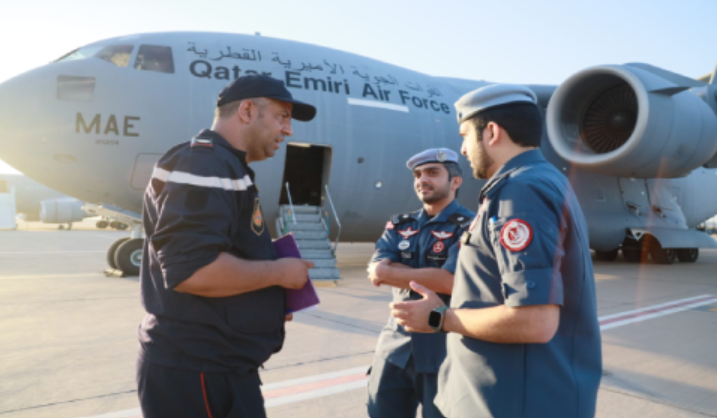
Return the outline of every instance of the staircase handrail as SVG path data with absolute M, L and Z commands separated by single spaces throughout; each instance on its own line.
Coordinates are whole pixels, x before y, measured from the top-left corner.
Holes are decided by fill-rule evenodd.
M 289 188 L 289 182 L 286 182 L 285 184 L 291 212 L 290 216 L 292 220 L 294 225 L 296 225 L 296 218 L 293 205 L 291 196 Z
M 339 218 L 336 212 L 335 207 L 332 200 L 329 189 L 327 184 L 325 185 L 326 195 L 327 197 L 332 209 L 333 214 L 336 220 L 338 227 L 338 231 L 335 240 L 333 248 L 334 253 L 335 253 L 338 245 L 339 239 L 341 232 L 342 226 L 340 222 Z

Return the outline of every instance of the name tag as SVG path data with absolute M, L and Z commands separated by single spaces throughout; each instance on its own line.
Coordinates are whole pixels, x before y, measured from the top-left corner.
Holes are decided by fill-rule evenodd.
M 408 252 L 404 251 L 400 253 L 402 259 L 413 259 L 413 252 Z
M 427 257 L 427 259 L 431 261 L 444 262 L 447 260 L 447 255 L 440 255 L 432 254 L 428 254 Z

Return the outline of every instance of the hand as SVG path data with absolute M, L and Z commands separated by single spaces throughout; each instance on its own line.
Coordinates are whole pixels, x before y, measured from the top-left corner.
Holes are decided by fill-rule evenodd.
M 390 259 L 382 259 L 381 261 L 370 264 L 367 270 L 368 274 L 368 278 L 374 286 L 378 287 L 382 284 L 384 284 L 383 279 L 391 263 Z
M 417 283 L 412 281 L 410 285 L 413 290 L 424 297 L 420 300 L 392 303 L 389 305 L 392 310 L 391 315 L 397 319 L 397 323 L 403 326 L 409 332 L 430 333 L 435 331 L 428 326 L 428 318 L 431 311 L 436 308 L 445 305 L 436 293 Z
M 282 258 L 275 261 L 276 265 L 279 270 L 279 285 L 289 289 L 301 289 L 305 284 L 308 279 L 308 269 L 313 268 L 314 264 L 313 262 L 296 258 Z
M 290 313 L 285 315 L 285 322 L 289 322 L 293 320 L 293 313 Z

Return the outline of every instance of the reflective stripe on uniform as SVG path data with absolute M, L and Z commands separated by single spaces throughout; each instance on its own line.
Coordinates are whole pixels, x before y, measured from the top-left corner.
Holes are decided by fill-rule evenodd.
M 253 184 L 249 175 L 245 175 L 242 179 L 236 179 L 200 176 L 189 173 L 177 171 L 171 172 L 155 166 L 152 176 L 152 178 L 157 179 L 163 182 L 171 182 L 181 184 L 186 184 L 203 187 L 218 188 L 231 191 L 245 191 Z

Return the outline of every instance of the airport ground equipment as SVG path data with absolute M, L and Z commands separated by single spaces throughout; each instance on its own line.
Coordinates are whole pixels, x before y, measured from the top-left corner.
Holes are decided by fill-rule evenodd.
M 17 230 L 15 194 L 13 189 L 7 188 L 5 184 L 0 183 L 0 230 Z

